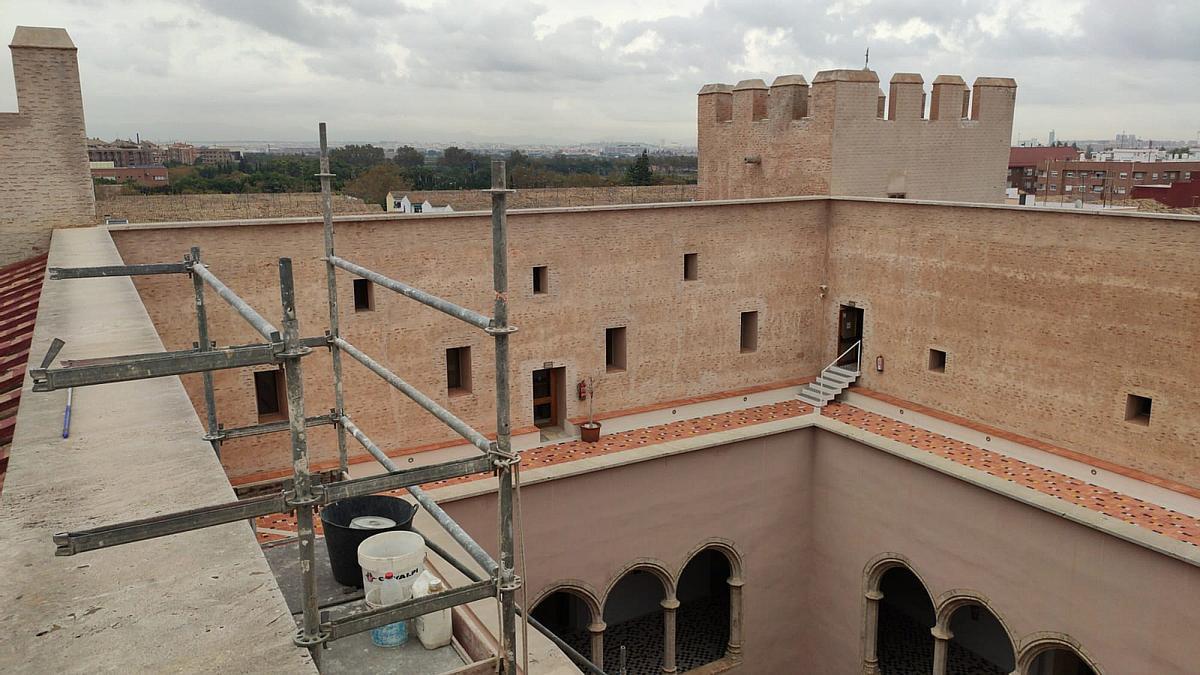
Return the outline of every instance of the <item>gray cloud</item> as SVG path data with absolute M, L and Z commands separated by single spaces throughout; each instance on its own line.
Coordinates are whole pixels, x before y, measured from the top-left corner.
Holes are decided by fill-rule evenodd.
M 870 46 L 871 64 L 885 82 L 893 72 L 920 72 L 928 82 L 940 73 L 1013 76 L 1019 81 L 1017 133 L 1042 135 L 1053 126 L 1061 137 L 1105 136 L 1125 128 L 1147 137 L 1192 137 L 1200 117 L 1199 42 L 1191 33 L 1200 21 L 1200 3 L 1162 0 L 1139 5 L 1135 16 L 1116 0 L 1068 0 L 1041 6 L 1009 0 L 930 2 L 926 0 L 713 0 L 694 6 L 655 5 L 652 13 L 634 3 L 597 6 L 555 0 L 553 7 L 525 0 L 496 3 L 459 0 L 214 0 L 75 3 L 50 1 L 0 9 L 0 30 L 21 24 L 66 26 L 79 46 L 90 132 L 108 135 L 134 128 L 166 138 L 307 138 L 318 115 L 347 139 L 488 139 L 516 141 L 625 139 L 693 141 L 696 90 L 704 83 L 799 72 L 811 78 L 819 69 L 862 66 L 863 51 Z M 0 98 L 12 87 L 0 78 Z

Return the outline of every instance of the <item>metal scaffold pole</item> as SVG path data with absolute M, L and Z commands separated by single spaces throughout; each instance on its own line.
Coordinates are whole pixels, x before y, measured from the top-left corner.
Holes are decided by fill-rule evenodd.
M 209 441 L 215 454 L 220 457 L 222 437 L 219 430 L 212 371 L 205 370 L 202 374 L 206 412 L 207 432 L 205 439 Z M 198 330 L 197 350 L 203 352 L 211 351 L 214 345 L 209 338 L 207 313 L 204 297 L 204 280 L 198 275 L 192 274 L 196 317 Z M 193 266 L 201 265 L 200 251 L 199 247 L 192 247 L 187 261 Z
M 335 254 L 332 208 L 332 191 L 331 182 L 334 175 L 330 170 L 330 166 L 327 141 L 326 124 L 322 121 L 319 125 L 320 149 L 320 171 L 319 176 L 321 185 L 324 242 L 328 298 L 329 321 L 330 347 L 332 364 L 335 408 L 332 414 L 335 420 L 345 414 L 342 371 L 341 348 L 334 342 L 339 336 L 339 314 L 336 277 L 336 268 L 332 260 Z M 339 422 L 336 427 L 340 477 L 347 478 L 348 470 L 346 431 Z
M 297 645 L 309 647 L 315 661 L 319 662 L 320 647 L 326 638 L 321 633 L 321 624 L 316 592 L 314 506 L 320 501 L 314 495 L 310 470 L 304 407 L 303 378 L 301 359 L 312 350 L 300 344 L 299 325 L 295 304 L 295 291 L 291 259 L 282 257 L 279 261 L 280 292 L 283 315 L 283 338 L 285 351 L 279 355 L 283 362 L 291 437 L 293 473 L 293 489 L 288 503 L 295 508 L 302 579 L 303 609 L 302 627 L 293 638 Z
M 493 324 L 488 330 L 495 340 L 496 388 L 497 461 L 500 556 L 499 565 L 499 586 L 501 609 L 501 642 L 504 652 L 502 656 L 506 673 L 516 673 L 516 628 L 515 595 L 521 584 L 515 573 L 515 552 L 513 526 L 514 469 L 520 458 L 511 452 L 511 434 L 509 380 L 509 336 L 512 331 L 508 325 L 507 286 L 507 231 L 506 202 L 509 191 L 506 187 L 505 162 L 496 159 L 492 164 L 491 196 L 492 200 L 492 254 L 493 258 L 494 306 Z

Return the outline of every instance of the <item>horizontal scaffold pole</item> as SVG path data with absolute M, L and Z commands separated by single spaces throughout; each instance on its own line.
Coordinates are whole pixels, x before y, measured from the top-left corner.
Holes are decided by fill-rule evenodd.
M 65 268 L 51 267 L 48 271 L 49 278 L 53 280 L 151 275 L 172 274 L 183 274 L 189 272 L 189 267 L 185 262 L 174 263 L 137 264 L 133 265 Z
M 322 624 L 322 632 L 328 632 L 328 640 L 335 640 L 400 621 L 410 619 L 433 612 L 493 597 L 496 592 L 496 583 L 494 579 L 488 579 L 461 587 L 364 612 L 357 613 Z
M 202 279 L 261 335 L 272 342 L 277 342 L 281 339 L 279 330 L 262 316 L 240 297 L 213 274 L 202 264 L 191 265 L 191 271 Z
M 346 498 L 405 488 L 452 478 L 486 472 L 491 469 L 491 461 L 488 457 L 481 456 L 452 461 L 408 469 L 394 469 L 390 473 L 337 482 L 324 485 L 324 502 L 329 503 Z
M 193 349 L 156 354 L 140 354 L 128 356 L 105 357 L 90 364 L 60 368 L 39 368 L 30 370 L 34 391 L 51 391 L 67 388 L 195 373 L 205 371 L 238 368 L 279 362 L 278 352 L 283 345 L 261 344 L 216 349 L 204 352 Z M 300 343 L 307 347 L 326 346 L 327 337 L 304 338 Z
M 56 555 L 65 556 L 224 524 L 294 510 L 287 492 L 226 503 L 85 530 L 55 534 L 54 541 L 57 545 Z M 410 469 L 395 469 L 387 474 L 329 483 L 314 489 L 315 505 L 321 506 L 344 498 L 390 491 L 445 479 L 484 472 L 490 468 L 490 459 L 482 456 Z
M 416 484 L 408 487 L 409 492 L 440 526 L 490 574 L 494 574 L 499 567 L 492 557 L 447 513 Z M 343 426 L 381 464 L 390 471 L 395 472 L 400 468 L 348 418 L 343 416 L 341 421 Z M 490 457 L 482 457 L 488 464 L 483 470 L 490 469 Z
M 492 323 L 490 318 L 482 314 L 455 304 L 420 289 L 390 278 L 336 256 L 331 256 L 327 260 L 335 266 L 390 290 L 394 291 L 481 329 L 487 329 Z
M 254 425 L 220 430 L 220 436 L 224 439 L 240 438 L 286 431 L 290 430 L 290 420 L 279 420 L 277 421 Z M 331 414 L 308 417 L 304 421 L 306 428 L 337 423 L 335 417 Z
M 488 453 L 492 450 L 490 441 L 480 433 L 459 418 L 342 338 L 332 337 L 329 341 L 410 398 L 483 452 Z
M 284 493 L 205 507 L 80 531 L 55 534 L 52 538 L 57 546 L 55 554 L 59 556 L 68 556 L 87 551 L 115 546 L 249 519 L 291 510 Z

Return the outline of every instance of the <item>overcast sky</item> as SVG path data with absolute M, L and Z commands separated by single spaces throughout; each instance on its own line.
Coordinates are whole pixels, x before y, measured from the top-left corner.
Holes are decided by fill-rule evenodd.
M 1110 138 L 1122 129 L 1146 138 L 1197 138 L 1200 115 L 1200 0 L 1049 0 L 850 0 L 820 1 L 546 0 L 174 0 L 0 0 L 0 30 L 7 39 L 16 25 L 65 26 L 78 47 L 89 135 L 105 137 L 141 135 L 156 140 L 313 140 L 317 120 L 328 120 L 332 141 L 370 140 L 539 142 L 634 141 L 695 143 L 695 94 L 703 83 L 800 73 L 810 79 L 820 69 L 863 66 L 863 51 L 870 46 L 871 64 L 885 83 L 894 71 L 923 73 L 927 88 L 937 74 L 1012 76 L 1019 82 L 1014 138 L 1041 137 L 1054 127 L 1059 138 Z M 0 66 L 0 110 L 15 110 L 11 67 Z

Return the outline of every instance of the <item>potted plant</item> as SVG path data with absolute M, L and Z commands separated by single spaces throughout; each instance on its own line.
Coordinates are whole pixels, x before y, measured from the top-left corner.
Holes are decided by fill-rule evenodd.
M 594 407 L 593 402 L 595 390 L 594 379 L 590 376 L 588 377 L 586 390 L 587 394 L 589 415 L 588 422 L 580 425 L 581 435 L 581 440 L 585 442 L 597 442 L 600 437 L 601 424 L 594 420 Z

